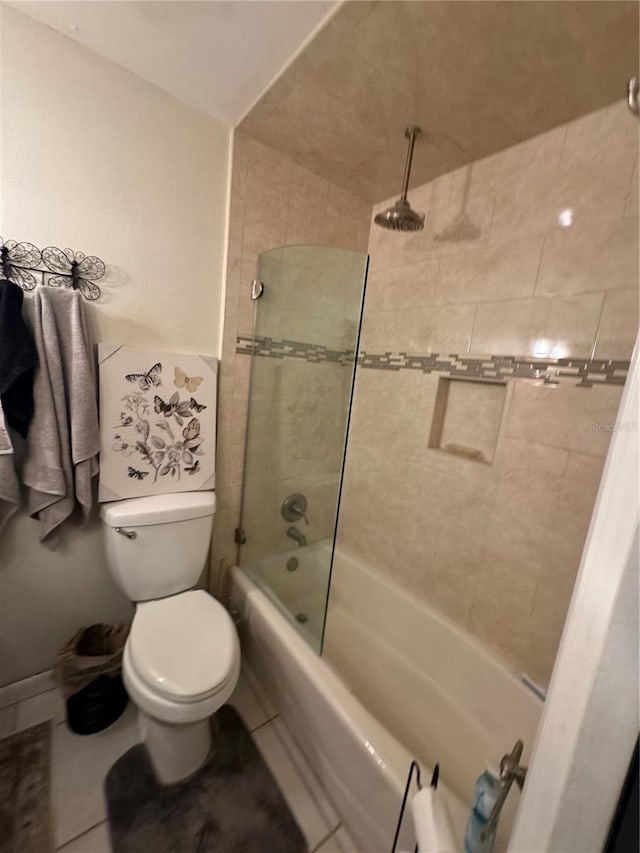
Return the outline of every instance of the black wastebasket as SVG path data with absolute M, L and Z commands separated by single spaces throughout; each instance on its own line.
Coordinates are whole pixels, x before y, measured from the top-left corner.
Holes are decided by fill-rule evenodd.
M 68 727 L 77 734 L 86 735 L 98 732 L 106 728 L 119 718 L 127 705 L 128 697 L 121 676 L 122 654 L 129 627 L 119 624 L 111 625 L 100 623 L 79 630 L 59 652 L 56 660 L 55 675 L 66 698 Z
M 67 716 L 67 723 L 70 729 L 78 734 L 93 734 L 106 728 L 118 719 L 124 711 L 128 702 L 128 696 L 124 687 L 121 675 L 110 676 L 100 675 L 88 685 L 69 697 L 66 702 Z

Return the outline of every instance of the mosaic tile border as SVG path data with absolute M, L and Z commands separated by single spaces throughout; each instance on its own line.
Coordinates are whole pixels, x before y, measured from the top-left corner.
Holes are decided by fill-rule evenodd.
M 480 356 L 449 354 L 412 355 L 402 352 L 396 354 L 389 352 L 378 354 L 361 352 L 358 357 L 358 365 L 364 368 L 397 371 L 403 369 L 419 370 L 425 373 L 441 373 L 454 377 L 481 380 L 502 381 L 512 378 L 544 380 L 546 384 L 553 385 L 575 380 L 577 386 L 586 388 L 598 385 L 624 385 L 630 365 L 629 361 L 605 359 L 579 359 L 575 358 L 553 359 L 540 359 L 518 356 Z
M 510 378 L 541 380 L 550 385 L 573 382 L 579 387 L 587 388 L 599 385 L 621 386 L 625 383 L 630 364 L 628 360 L 570 358 L 558 359 L 540 359 L 518 356 L 480 356 L 449 354 L 410 355 L 404 352 L 394 353 L 388 351 L 383 353 L 361 352 L 358 356 L 358 365 L 363 368 L 392 371 L 409 370 L 418 370 L 426 374 L 439 373 L 449 376 L 484 381 L 505 381 Z M 322 345 L 285 339 L 276 339 L 263 336 L 253 339 L 248 336 L 238 336 L 236 352 L 241 354 L 280 359 L 287 357 L 301 359 L 314 363 L 329 362 L 345 365 L 353 365 L 354 351 L 333 349 Z
M 353 364 L 354 358 L 354 351 L 333 349 L 322 345 L 285 339 L 277 339 L 261 336 L 256 338 L 254 343 L 252 338 L 247 336 L 237 336 L 236 353 L 281 359 L 287 357 L 301 359 L 314 363 L 328 362 L 342 364 Z

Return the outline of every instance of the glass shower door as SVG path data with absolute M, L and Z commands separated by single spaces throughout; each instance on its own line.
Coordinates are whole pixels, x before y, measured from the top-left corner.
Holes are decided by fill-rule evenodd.
M 257 302 L 252 354 L 251 381 L 241 523 L 245 541 L 240 548 L 240 562 L 317 652 L 321 647 L 341 476 L 367 262 L 365 253 L 315 246 L 291 246 L 265 252 L 258 259 L 258 276 L 265 289 Z

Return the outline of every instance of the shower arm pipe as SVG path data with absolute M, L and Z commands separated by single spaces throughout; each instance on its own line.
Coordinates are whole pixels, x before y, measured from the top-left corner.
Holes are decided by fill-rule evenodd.
M 420 128 L 411 124 L 405 131 L 405 136 L 409 141 L 408 149 L 405 164 L 400 201 L 407 201 L 408 186 L 411 170 L 415 141 L 422 133 Z

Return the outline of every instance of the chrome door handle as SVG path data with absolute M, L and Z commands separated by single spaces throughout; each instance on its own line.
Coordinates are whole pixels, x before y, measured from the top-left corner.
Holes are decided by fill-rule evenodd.
M 130 540 L 135 540 L 137 537 L 137 532 L 128 530 L 120 527 L 116 527 L 115 530 L 118 533 L 124 536 Z

